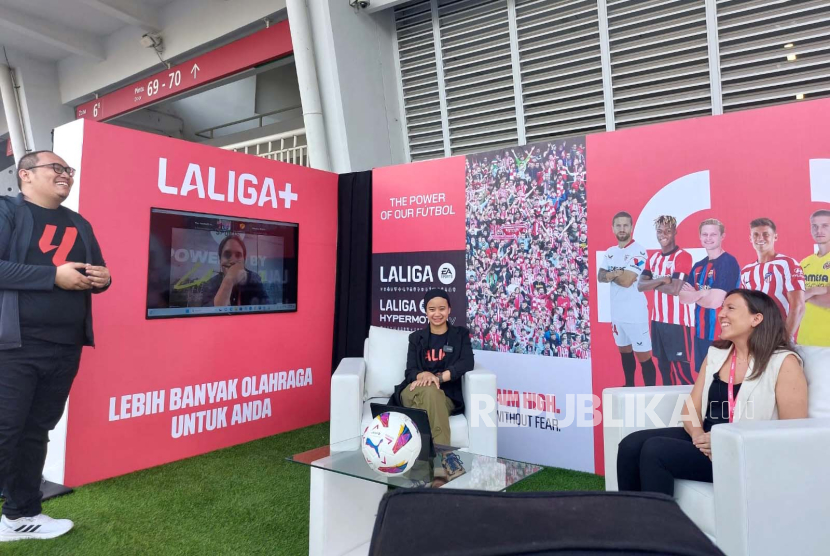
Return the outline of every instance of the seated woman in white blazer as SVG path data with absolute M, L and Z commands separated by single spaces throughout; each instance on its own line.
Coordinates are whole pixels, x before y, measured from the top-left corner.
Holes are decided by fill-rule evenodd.
M 781 313 L 773 299 L 762 292 L 741 289 L 731 291 L 725 299 L 718 316 L 721 329 L 720 339 L 709 350 L 691 394 L 692 409 L 687 404 L 683 411 L 684 426 L 634 432 L 622 440 L 619 446 L 617 468 L 619 490 L 658 492 L 673 496 L 675 479 L 712 482 L 712 456 L 710 430 L 715 425 L 746 420 L 792 419 L 807 417 L 807 385 L 800 357 L 795 353 Z

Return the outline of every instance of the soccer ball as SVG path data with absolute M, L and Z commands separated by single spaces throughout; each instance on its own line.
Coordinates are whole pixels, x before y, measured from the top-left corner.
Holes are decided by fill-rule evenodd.
M 377 416 L 365 429 L 362 438 L 362 451 L 368 465 L 374 470 L 382 474 L 390 476 L 400 475 L 412 468 L 421 450 L 421 438 L 418 428 L 410 418 L 403 414 L 395 412 L 386 412 Z

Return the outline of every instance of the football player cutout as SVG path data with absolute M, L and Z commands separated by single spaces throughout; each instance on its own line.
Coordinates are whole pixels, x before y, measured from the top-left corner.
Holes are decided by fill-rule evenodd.
M 619 212 L 612 218 L 612 230 L 617 240 L 617 245 L 610 247 L 606 252 L 598 272 L 598 282 L 610 284 L 610 301 L 612 329 L 615 342 L 620 352 L 625 379 L 624 386 L 631 387 L 635 386 L 636 361 L 640 362 L 644 385 L 651 386 L 656 384 L 656 371 L 652 358 L 652 347 L 649 331 L 647 299 L 644 293 L 638 290 L 637 282 L 645 267 L 647 255 L 645 249 L 632 239 L 633 219 L 628 212 Z
M 757 218 L 750 223 L 750 239 L 758 257 L 756 262 L 745 265 L 741 271 L 740 287 L 763 292 L 773 298 L 785 318 L 787 331 L 791 338 L 794 338 L 804 314 L 805 308 L 805 283 L 803 269 L 795 259 L 776 252 L 774 247 L 778 237 L 776 224 L 768 218 Z
M 812 213 L 810 220 L 812 238 L 817 247 L 817 253 L 812 254 L 802 260 L 801 265 L 803 269 L 807 288 L 804 295 L 806 304 L 804 317 L 800 326 L 797 339 L 800 345 L 830 346 L 830 210 L 823 209 Z
M 653 291 L 651 323 L 651 337 L 654 354 L 657 359 L 663 385 L 680 384 L 692 385 L 694 381 L 691 370 L 691 347 L 692 339 L 691 328 L 694 323 L 690 306 L 680 302 L 679 295 L 690 273 L 692 265 L 692 256 L 687 252 L 676 245 L 677 221 L 673 216 L 663 215 L 655 220 L 656 237 L 662 251 L 653 254 L 648 258 L 646 267 L 638 280 L 638 291 Z
M 694 324 L 695 328 L 694 345 L 695 372 L 699 372 L 710 347 L 720 336 L 720 325 L 717 315 L 728 292 L 738 287 L 740 282 L 740 266 L 734 256 L 724 251 L 722 244 L 725 237 L 725 228 L 722 222 L 714 218 L 702 221 L 699 227 L 699 234 L 702 247 L 706 250 L 707 256 L 693 265 L 691 272 L 679 295 L 680 301 L 685 304 L 694 304 Z

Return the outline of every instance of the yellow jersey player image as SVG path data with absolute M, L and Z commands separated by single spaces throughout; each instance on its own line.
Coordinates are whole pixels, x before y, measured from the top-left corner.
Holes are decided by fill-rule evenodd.
M 812 214 L 810 220 L 812 238 L 817 246 L 818 252 L 803 259 L 801 263 L 804 272 L 807 289 L 805 295 L 806 309 L 796 341 L 801 345 L 830 346 L 830 288 L 830 210 L 819 210 Z

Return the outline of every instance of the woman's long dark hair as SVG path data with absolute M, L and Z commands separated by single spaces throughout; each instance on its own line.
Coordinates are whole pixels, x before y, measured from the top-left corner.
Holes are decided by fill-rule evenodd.
M 770 359 L 775 352 L 784 350 L 795 351 L 786 327 L 786 323 L 775 301 L 768 295 L 759 291 L 743 289 L 734 289 L 727 293 L 727 297 L 734 294 L 742 297 L 745 301 L 751 314 L 762 314 L 764 318 L 760 324 L 754 328 L 748 340 L 749 356 L 755 360 L 751 374 L 744 380 L 753 380 L 758 378 L 765 372 Z M 713 343 L 716 348 L 727 349 L 732 347 L 732 342 L 728 340 L 718 340 Z

